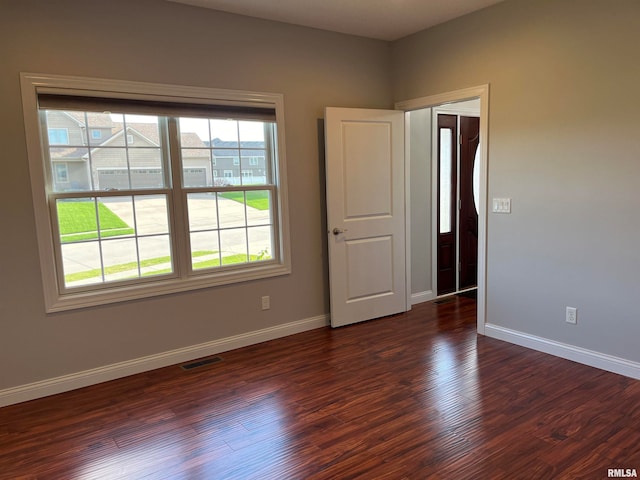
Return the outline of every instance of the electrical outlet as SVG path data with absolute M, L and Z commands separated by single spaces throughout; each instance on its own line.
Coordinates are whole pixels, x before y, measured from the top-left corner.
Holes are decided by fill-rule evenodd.
M 262 296 L 261 301 L 262 306 L 262 310 L 266 310 L 270 309 L 270 296 Z
M 568 307 L 567 305 L 566 310 L 566 317 L 565 319 L 566 323 L 575 324 L 577 324 L 577 308 L 575 307 Z

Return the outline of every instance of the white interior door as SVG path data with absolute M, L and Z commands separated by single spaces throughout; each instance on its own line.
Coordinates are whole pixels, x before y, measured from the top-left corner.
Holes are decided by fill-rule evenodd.
M 326 108 L 325 115 L 327 209 L 331 311 L 331 325 L 336 327 L 406 311 L 405 202 L 404 147 L 404 112 L 398 111 L 334 108 Z

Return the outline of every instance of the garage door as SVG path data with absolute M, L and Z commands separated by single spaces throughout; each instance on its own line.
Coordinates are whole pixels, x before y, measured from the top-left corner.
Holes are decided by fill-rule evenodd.
M 185 187 L 200 187 L 207 186 L 206 168 L 183 168 L 183 179 Z
M 129 172 L 125 169 L 98 169 L 98 188 L 102 190 L 116 189 L 119 190 L 130 188 L 129 181 Z M 136 169 L 131 169 L 131 188 L 163 188 L 163 184 L 162 171 L 158 168 L 138 168 Z M 184 180 L 185 186 L 206 186 L 206 168 L 188 168 L 184 170 Z

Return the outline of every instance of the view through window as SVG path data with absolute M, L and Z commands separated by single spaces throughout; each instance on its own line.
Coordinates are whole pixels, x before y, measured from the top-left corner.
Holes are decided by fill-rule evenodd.
M 187 205 L 189 250 L 192 271 L 270 260 L 273 254 L 272 182 L 271 152 L 267 150 L 274 126 L 271 122 L 156 116 L 44 109 L 47 131 L 59 131 L 58 125 L 65 125 L 72 141 L 64 147 L 49 145 L 48 156 L 52 172 L 56 219 L 65 289 L 128 279 L 172 274 L 175 268 L 170 225 L 170 190 L 176 179 L 171 178 L 171 142 L 178 140 L 182 183 Z M 176 140 L 165 131 L 170 119 L 177 121 L 179 136 Z M 101 136 L 85 134 L 99 129 L 103 132 Z M 60 175 L 61 165 L 67 165 L 66 175 Z
M 50 298 L 72 298 L 74 294 L 97 295 L 89 304 L 103 303 L 98 297 L 105 292 L 126 292 L 126 287 L 148 286 L 147 291 L 136 290 L 136 295 L 144 296 L 288 273 L 288 259 L 283 234 L 281 160 L 275 102 L 248 106 L 240 92 L 222 93 L 227 97 L 221 105 L 209 100 L 194 103 L 164 100 L 139 100 L 126 95 L 121 98 L 65 95 L 61 93 L 37 93 L 40 150 L 44 157 L 40 162 L 30 151 L 30 162 L 45 166 L 41 176 L 48 214 L 49 242 L 53 246 L 50 259 L 44 258 L 45 265 L 51 264 L 51 276 L 44 272 L 45 289 L 50 288 Z M 39 232 L 41 256 L 48 251 L 47 240 L 40 238 L 45 227 L 41 217 Z M 31 177 L 36 187 L 40 180 L 37 173 Z M 118 301 L 112 294 L 107 301 Z

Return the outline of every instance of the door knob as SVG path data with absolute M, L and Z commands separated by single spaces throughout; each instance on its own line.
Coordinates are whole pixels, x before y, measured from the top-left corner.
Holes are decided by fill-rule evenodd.
M 340 229 L 336 227 L 332 231 L 333 234 L 337 236 L 338 235 L 347 231 L 347 229 Z

